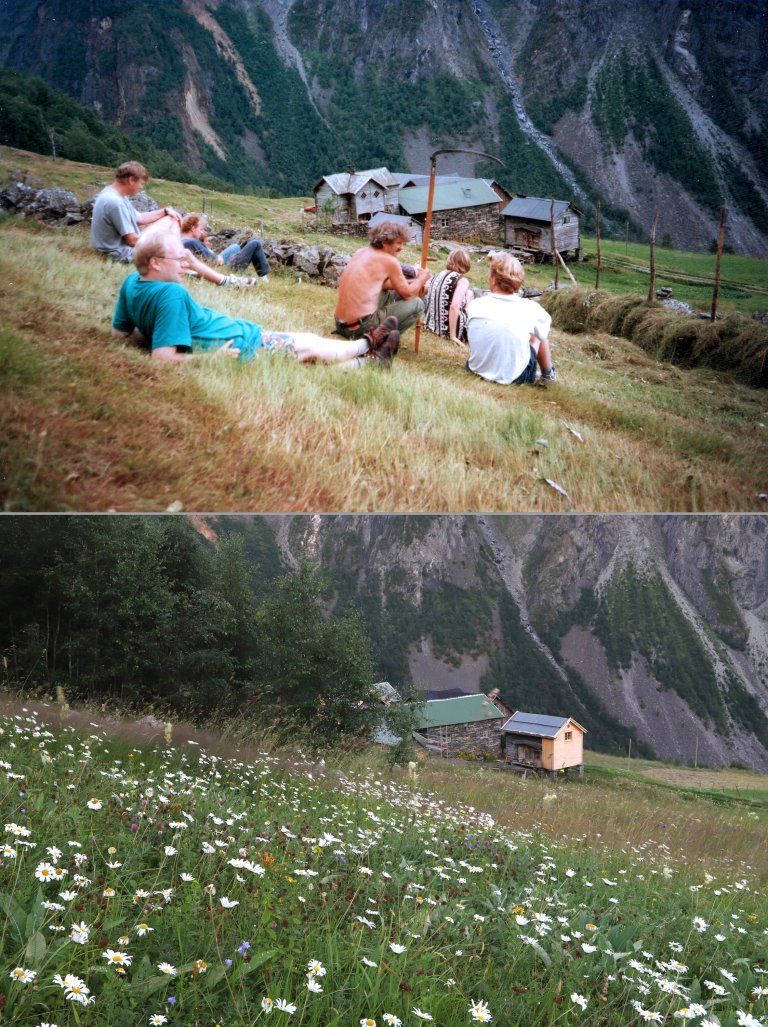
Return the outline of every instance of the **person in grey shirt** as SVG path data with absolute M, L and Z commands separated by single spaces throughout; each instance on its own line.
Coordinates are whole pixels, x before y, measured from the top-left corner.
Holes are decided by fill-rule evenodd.
M 102 190 L 94 204 L 91 226 L 91 243 L 94 249 L 113 260 L 122 263 L 131 263 L 133 259 L 133 249 L 142 234 L 163 230 L 180 231 L 181 215 L 171 207 L 139 213 L 129 199 L 142 191 L 149 179 L 148 171 L 137 161 L 127 161 L 116 169 L 114 182 Z M 254 284 L 253 279 L 221 274 L 195 258 L 190 258 L 189 265 L 199 276 L 218 285 L 244 286 Z

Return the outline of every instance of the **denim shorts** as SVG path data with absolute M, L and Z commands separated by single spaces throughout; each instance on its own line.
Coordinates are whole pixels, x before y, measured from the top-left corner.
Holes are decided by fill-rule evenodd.
M 530 359 L 528 364 L 521 374 L 514 380 L 512 384 L 518 385 L 535 383 L 536 379 L 537 361 L 537 354 L 533 347 L 530 347 Z

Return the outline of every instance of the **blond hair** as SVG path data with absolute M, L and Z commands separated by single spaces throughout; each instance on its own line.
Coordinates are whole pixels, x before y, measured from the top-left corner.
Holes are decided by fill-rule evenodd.
M 451 251 L 448 257 L 446 264 L 447 269 L 457 272 L 461 274 L 465 274 L 471 269 L 471 261 L 467 252 L 462 249 L 458 248 Z
M 505 251 L 499 251 L 489 255 L 490 272 L 495 281 L 498 291 L 504 293 L 514 293 L 518 291 L 524 281 L 525 273 L 521 262 L 511 254 Z
M 173 241 L 170 233 L 159 231 L 140 238 L 133 251 L 133 261 L 140 275 L 145 276 L 149 270 L 149 265 L 152 258 L 165 256 L 169 241 Z
M 136 178 L 142 181 L 146 182 L 149 177 L 147 170 L 142 164 L 136 161 L 127 161 L 120 165 L 115 172 L 115 178 L 119 181 L 123 181 L 132 178 Z

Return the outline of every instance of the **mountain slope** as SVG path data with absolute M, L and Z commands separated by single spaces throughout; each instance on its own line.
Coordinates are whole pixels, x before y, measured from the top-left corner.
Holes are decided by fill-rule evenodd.
M 632 736 L 634 748 L 668 759 L 722 765 L 735 761 L 768 771 L 768 518 L 740 516 L 708 517 L 323 517 L 269 518 L 284 562 L 290 566 L 303 556 L 319 563 L 328 574 L 334 609 L 358 608 L 375 645 L 377 672 L 405 692 L 416 684 L 438 693 L 455 687 L 470 692 L 498 687 L 509 706 L 574 716 L 588 727 L 593 747 L 622 751 Z
M 602 199 L 606 227 L 622 234 L 627 220 L 635 233 L 647 232 L 656 205 L 660 208 L 659 233 L 681 247 L 705 249 L 715 236 L 720 205 L 727 204 L 729 241 L 738 251 L 768 255 L 768 181 L 764 170 L 768 147 L 768 79 L 763 58 L 768 42 L 768 14 L 761 0 L 718 2 L 668 0 L 466 0 L 244 0 L 172 0 L 161 5 L 147 0 L 8 0 L 0 37 L 0 63 L 38 74 L 126 130 L 143 135 L 178 158 L 241 185 L 267 185 L 288 193 L 307 193 L 318 176 L 354 164 L 426 171 L 429 152 L 442 144 L 475 148 L 500 155 L 507 169 L 457 156 L 440 170 L 493 175 L 517 193 L 570 196 L 591 215 L 595 199 Z

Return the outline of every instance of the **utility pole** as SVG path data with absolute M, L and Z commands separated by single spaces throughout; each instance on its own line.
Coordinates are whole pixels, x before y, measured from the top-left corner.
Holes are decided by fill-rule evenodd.
M 650 236 L 650 250 L 649 273 L 649 281 L 648 302 L 652 302 L 655 280 L 655 273 L 654 250 L 657 224 L 658 220 L 659 212 L 658 206 L 655 210 Z
M 598 199 L 596 209 L 596 236 L 597 258 L 595 289 L 599 289 L 601 272 L 602 268 L 601 261 L 600 234 L 600 213 L 601 205 Z
M 722 206 L 721 211 L 716 253 L 716 264 L 714 281 L 713 286 L 713 294 L 711 310 L 711 319 L 713 322 L 716 318 L 717 302 L 720 279 L 720 271 L 721 259 L 724 241 L 724 232 L 726 216 L 726 208 Z
M 629 737 L 628 744 L 628 760 L 632 759 L 631 758 L 631 753 L 632 739 L 633 738 Z
M 697 769 L 697 759 L 698 749 L 699 737 L 697 733 L 695 746 L 694 765 L 694 769 Z

